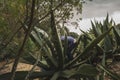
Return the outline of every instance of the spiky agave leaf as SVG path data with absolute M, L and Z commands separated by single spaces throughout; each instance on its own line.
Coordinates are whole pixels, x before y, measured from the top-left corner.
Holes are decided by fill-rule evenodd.
M 98 67 L 109 75 L 115 80 L 119 80 L 120 78 L 120 76 L 112 72 L 102 65 L 97 65 Z
M 58 56 L 57 55 L 58 59 L 59 69 L 63 68 L 64 60 L 64 56 L 63 52 L 62 45 L 58 32 L 55 24 L 55 19 L 53 11 L 51 11 L 51 27 L 52 33 L 51 31 L 52 35 L 52 40 L 54 44 L 55 48 L 57 52 L 57 54 Z
M 101 25 L 97 23 L 96 22 L 94 26 L 94 23 L 91 21 L 93 32 L 94 36 L 97 37 L 101 35 L 101 32 L 99 27 Z
M 88 76 L 91 77 L 89 76 L 93 77 L 97 76 L 99 72 L 98 72 L 97 68 L 89 64 L 84 64 L 80 65 L 78 69 L 76 74 L 84 76 Z
M 32 74 L 27 78 L 32 79 L 40 78 L 48 76 L 52 76 L 55 71 L 46 71 L 42 72 L 32 72 Z M 27 77 L 28 71 L 16 71 L 16 73 L 15 80 L 25 80 L 26 75 Z M 9 80 L 11 77 L 11 72 L 8 73 L 0 75 L 0 80 Z
M 99 73 L 97 69 L 95 69 L 97 68 L 89 64 L 83 64 L 78 67 L 80 68 L 75 68 L 68 70 L 66 70 L 55 72 L 51 79 L 52 80 L 56 80 L 61 77 L 66 78 L 67 78 L 67 79 L 72 77 L 75 76 L 79 76 L 92 77 L 96 77 L 98 74 Z
M 36 32 L 33 33 L 35 34 L 31 34 L 35 37 L 34 38 L 37 42 L 42 49 L 43 47 L 44 52 L 45 50 L 45 54 L 48 58 L 47 59 L 49 60 L 45 60 L 49 62 L 46 62 L 50 65 L 55 65 L 53 66 L 57 67 L 57 63 L 54 57 L 52 56 L 53 54 L 48 46 L 47 42 L 48 43 L 47 41 L 46 43 L 46 39 L 45 41 L 43 37 L 42 38 L 40 32 L 36 31 Z
M 79 58 L 81 58 L 81 57 L 86 55 L 87 57 L 87 53 L 92 49 L 94 48 L 92 47 L 95 47 L 108 33 L 109 35 L 109 33 L 113 27 L 112 27 L 107 31 L 105 32 L 94 40 L 87 46 L 83 52 L 76 57 L 65 66 L 67 67 L 76 63 L 77 60 L 78 62 Z
M 33 65 L 34 63 L 35 65 L 36 59 L 37 61 L 36 57 L 35 57 L 30 53 L 29 52 L 26 56 L 22 56 L 22 58 L 25 60 L 22 62 Z M 38 65 L 39 67 L 45 69 L 43 70 L 48 70 L 49 68 L 49 66 L 41 61 L 38 61 L 37 67 Z
M 120 46 L 120 28 L 119 30 L 118 26 L 116 26 L 113 28 L 113 32 L 115 36 L 115 40 L 116 40 L 118 46 Z

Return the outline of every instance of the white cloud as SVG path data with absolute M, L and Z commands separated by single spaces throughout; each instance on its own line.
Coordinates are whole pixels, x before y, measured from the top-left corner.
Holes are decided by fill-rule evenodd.
M 117 12 L 114 12 L 111 16 L 115 22 L 116 24 L 120 23 L 120 11 L 115 11 Z
M 71 32 L 75 32 L 79 34 L 81 33 L 79 29 L 80 28 L 81 29 L 85 31 L 89 30 L 90 27 L 91 29 L 91 20 L 94 21 L 95 20 L 103 22 L 102 21 L 106 18 L 104 17 L 96 17 L 92 18 L 86 18 L 81 21 L 79 21 L 78 25 L 79 23 L 79 28 L 76 29 L 74 28 L 76 27 L 72 27 L 74 26 L 69 24 L 69 27 L 67 28 L 69 28 Z M 120 11 L 117 11 L 115 12 L 111 15 L 110 16 L 115 22 L 116 24 L 120 23 Z

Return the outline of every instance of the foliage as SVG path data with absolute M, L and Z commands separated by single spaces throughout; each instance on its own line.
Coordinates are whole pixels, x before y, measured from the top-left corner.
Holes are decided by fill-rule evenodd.
M 23 20 L 24 8 L 25 0 L 15 0 L 17 1 L 9 0 L 10 1 L 1 0 L 0 2 L 3 6 L 0 10 L 0 52 L 2 53 L 2 51 L 6 51 L 5 52 L 13 57 L 14 57 L 14 54 L 11 53 L 17 53 L 18 49 L 19 49 L 19 45 L 21 44 L 23 34 L 21 34 L 22 32 L 23 31 L 19 29 L 21 29 L 20 26 L 19 20 L 20 18 L 22 22 Z M 7 55 L 2 54 L 3 56 L 3 58 Z M 4 49 L 6 48 L 7 50 Z M 2 59 L 1 56 L 0 58 Z M 9 58 L 8 56 L 7 58 Z
M 103 67 L 109 67 L 110 64 L 115 62 L 116 61 L 120 61 L 116 58 L 119 57 L 120 57 L 119 54 L 120 54 L 119 49 L 120 45 L 119 47 L 119 42 L 118 42 L 120 38 L 119 33 L 120 30 L 117 24 L 116 26 L 114 22 L 111 18 L 111 20 L 109 20 L 109 16 L 107 15 L 106 19 L 102 22 L 96 22 L 98 21 L 91 22 L 92 28 L 89 32 L 90 33 L 87 33 L 83 31 L 82 31 L 84 34 L 84 38 L 83 38 L 84 40 L 82 41 L 86 40 L 86 43 L 84 44 L 88 44 L 92 40 L 95 38 L 97 38 L 106 31 L 110 29 L 112 26 L 113 28 L 110 33 L 106 35 L 102 41 L 98 44 L 97 45 L 95 49 L 91 52 L 94 55 L 90 57 L 89 62 L 89 63 L 96 64 L 94 65 L 99 64 L 103 66 L 102 69 L 105 70 L 106 68 L 103 69 Z M 102 77 L 99 77 L 103 80 L 105 76 L 103 75 L 106 73 L 114 78 L 112 74 L 111 76 L 111 71 L 110 74 L 108 70 L 108 73 L 106 70 L 105 72 L 103 71 Z
M 1 47 L 1 50 L 6 48 L 9 47 L 10 43 L 12 40 L 17 42 L 18 44 L 17 49 L 15 52 L 15 54 L 18 50 L 18 54 L 16 56 L 14 64 L 11 72 L 4 74 L 0 75 L 0 79 L 3 80 L 9 80 L 7 79 L 16 80 L 29 80 L 39 78 L 42 80 L 63 80 L 76 79 L 81 80 L 79 79 L 86 80 L 86 79 L 93 80 L 100 80 L 98 79 L 97 79 L 98 75 L 100 79 L 104 78 L 104 73 L 106 73 L 116 80 L 119 80 L 120 77 L 106 69 L 107 67 L 106 65 L 107 61 L 106 57 L 110 54 L 119 54 L 119 40 L 120 36 L 118 27 L 114 25 L 112 25 L 112 21 L 109 22 L 108 15 L 107 17 L 103 24 L 96 22 L 94 25 L 92 21 L 92 25 L 93 29 L 88 33 L 82 31 L 84 34 L 78 36 L 78 35 L 70 33 L 75 36 L 76 36 L 77 40 L 76 41 L 76 46 L 72 52 L 74 56 L 74 60 L 68 60 L 66 52 L 67 53 L 68 52 L 67 48 L 67 40 L 65 40 L 65 46 L 63 48 L 62 44 L 63 44 L 60 39 L 61 34 L 66 36 L 70 34 L 69 30 L 65 29 L 59 27 L 58 23 L 67 19 L 69 19 L 72 15 L 72 10 L 75 8 L 79 11 L 81 12 L 82 4 L 81 0 L 40 0 L 18 0 L 14 1 L 10 0 L 7 4 L 11 11 L 12 9 L 16 10 L 13 13 L 10 11 L 12 18 L 10 16 L 10 20 L 14 18 L 15 20 L 15 24 L 18 20 L 20 22 L 16 27 L 15 32 L 11 32 L 15 29 L 10 29 L 10 32 L 8 32 L 4 33 L 6 35 L 10 34 L 11 35 L 7 36 L 11 38 L 8 38 L 6 47 Z M 24 63 L 32 64 L 33 68 L 29 71 L 16 71 L 16 69 L 20 56 L 24 61 Z M 22 34 L 18 36 L 22 36 L 19 43 L 19 37 L 17 38 L 16 34 L 18 31 Z M 33 71 L 36 66 L 40 67 L 42 71 Z M 3 26 L 1 27 L 7 26 L 9 29 L 10 24 L 3 20 L 6 23 L 1 25 Z M 22 8 L 24 10 L 19 12 L 18 8 Z M 97 62 L 93 62 L 98 59 L 100 59 L 101 60 Z M 20 3 L 20 6 L 15 4 Z M 21 16 L 21 14 L 25 14 L 26 15 Z M 4 30 L 0 32 L 3 34 Z M 15 25 L 14 22 L 12 25 L 16 26 Z M 22 56 L 23 52 L 25 54 Z M 7 20 L 7 17 L 4 18 Z M 21 47 L 20 43 L 22 43 Z M 21 32 L 20 30 L 22 28 Z
M 1 7 L 0 8 L 0 45 L 1 49 L 4 49 L 2 48 L 7 47 L 10 42 L 14 44 L 14 41 L 18 46 L 17 46 L 19 49 L 19 45 L 20 45 L 23 39 L 24 34 L 24 30 L 20 27 L 22 27 L 21 22 L 25 23 L 27 25 L 29 23 L 30 11 L 31 5 L 30 5 L 32 0 L 15 0 L 17 1 L 9 0 L 10 1 L 1 0 L 0 3 Z M 50 9 L 50 4 L 51 0 L 40 0 L 42 1 L 37 0 L 36 1 L 35 5 L 36 5 L 34 16 L 34 19 L 33 26 L 36 26 L 47 32 L 49 34 L 51 30 L 49 26 L 50 26 L 50 19 L 49 15 Z M 72 11 L 75 7 L 77 11 L 80 12 L 82 11 L 82 5 L 81 0 L 74 0 L 76 1 L 68 0 L 53 0 L 53 9 L 55 10 L 55 14 L 58 24 L 64 17 L 65 19 L 63 20 L 70 18 L 70 17 L 73 13 Z M 67 13 L 67 14 L 63 14 L 63 13 Z M 17 53 L 16 51 L 15 53 Z M 67 12 L 66 11 L 67 9 Z M 29 47 L 29 44 L 28 45 Z

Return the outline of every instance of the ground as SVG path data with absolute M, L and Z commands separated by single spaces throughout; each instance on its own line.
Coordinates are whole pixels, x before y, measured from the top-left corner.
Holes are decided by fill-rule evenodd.
M 6 65 L 5 66 L 6 62 L 7 61 L 0 62 L 0 75 L 11 71 L 13 63 L 14 60 L 12 60 L 8 62 L 10 63 Z M 109 65 L 109 69 L 113 72 L 118 73 L 116 74 L 120 75 L 120 62 L 116 62 L 114 63 L 113 63 Z M 34 65 L 31 65 L 23 63 L 19 63 L 17 69 L 17 71 L 26 71 L 30 70 L 33 66 Z M 40 68 L 36 67 L 35 70 L 40 71 Z M 107 76 L 105 80 L 112 80 Z
M 6 61 L 0 62 L 0 75 L 11 71 L 13 65 L 13 61 L 15 60 L 11 60 L 6 66 L 5 63 L 6 65 Z M 19 63 L 17 69 L 17 71 L 27 71 L 32 70 L 30 69 L 34 66 L 32 65 L 23 63 Z M 40 70 L 40 68 L 36 67 L 35 70 Z M 3 66 L 4 66 L 4 67 L 3 68 Z

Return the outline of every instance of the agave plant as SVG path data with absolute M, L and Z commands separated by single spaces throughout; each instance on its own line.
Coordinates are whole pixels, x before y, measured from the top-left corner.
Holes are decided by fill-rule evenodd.
M 35 1 L 33 4 L 33 9 L 31 9 L 30 23 L 26 26 L 27 25 L 21 22 L 26 33 L 26 37 L 27 35 L 28 37 L 30 32 L 30 38 L 34 43 L 39 50 L 40 51 L 36 54 L 38 55 L 34 55 L 35 52 L 30 52 L 26 54 L 28 56 L 23 56 L 22 59 L 24 59 L 24 63 L 30 64 L 34 66 L 33 67 L 30 71 L 16 71 L 14 80 L 33 80 L 39 78 L 41 79 L 39 80 L 67 80 L 71 79 L 82 80 L 100 80 L 102 79 L 97 79 L 97 76 L 99 76 L 99 69 L 101 69 L 107 73 L 114 78 L 114 79 L 119 80 L 120 77 L 115 75 L 111 72 L 107 70 L 106 69 L 105 65 L 103 63 L 103 66 L 99 65 L 97 67 L 90 63 L 89 62 L 93 54 L 92 55 L 91 51 L 99 52 L 100 51 L 103 53 L 109 52 L 114 47 L 109 46 L 109 48 L 105 46 L 103 46 L 103 41 L 105 45 L 108 42 L 105 42 L 109 37 L 110 39 L 109 35 L 111 35 L 111 31 L 114 30 L 115 35 L 118 45 L 119 43 L 119 37 L 118 31 L 116 28 L 112 27 L 109 28 L 105 26 L 109 23 L 105 22 L 106 25 L 104 25 L 105 27 L 100 27 L 100 32 L 97 30 L 92 29 L 95 31 L 97 31 L 97 35 L 93 38 L 91 38 L 91 35 L 84 33 L 84 34 L 79 36 L 76 42 L 77 42 L 77 44 L 74 49 L 73 48 L 72 54 L 75 55 L 73 60 L 68 60 L 66 56 L 67 56 L 68 49 L 67 48 L 68 42 L 67 44 L 67 39 L 65 39 L 64 47 L 62 46 L 63 44 L 60 39 L 60 35 L 61 36 L 58 31 L 56 26 L 56 22 L 54 14 L 54 11 L 51 4 L 51 11 L 47 15 L 51 14 L 50 18 L 51 18 L 49 22 L 51 23 L 50 26 L 51 32 L 50 34 L 46 34 L 48 33 L 43 31 L 37 27 L 33 27 L 32 25 L 33 15 L 35 5 Z M 14 74 L 15 73 L 11 72 L 0 75 L 0 80 L 9 80 Z M 40 68 L 42 70 L 38 71 L 34 71 L 34 69 L 36 66 Z M 105 61 L 105 55 L 106 57 L 105 53 L 102 58 L 103 62 Z M 73 2 L 72 0 L 65 0 L 68 2 L 72 1 Z M 75 1 L 75 4 L 79 4 L 77 3 Z M 98 29 L 99 27 L 95 28 Z M 63 35 L 67 36 L 66 34 Z M 42 20 L 44 18 L 43 16 Z M 26 39 L 28 38 L 27 36 Z M 105 47 L 105 52 L 104 50 Z M 116 48 L 115 51 L 116 53 Z M 32 0 L 34 1 L 36 0 Z M 104 42 L 103 40 L 104 38 Z
M 95 24 L 92 22 L 91 21 L 92 26 L 93 30 L 92 28 L 93 32 L 95 38 L 96 36 L 96 38 L 101 34 L 109 29 L 113 26 L 113 30 L 109 33 L 111 34 L 108 34 L 100 44 L 99 44 L 102 49 L 103 49 L 105 54 L 106 54 L 106 58 L 114 58 L 114 54 L 115 55 L 119 54 L 119 50 L 120 42 L 119 44 L 120 34 L 120 30 L 118 26 L 116 26 L 112 19 L 109 21 L 109 17 L 108 14 L 106 18 L 103 22 L 103 24 L 101 23 L 95 22 Z
M 49 36 L 45 36 L 45 33 L 44 33 L 36 28 L 33 29 L 30 35 L 31 40 L 34 42 L 39 49 L 39 54 L 38 52 L 37 57 L 31 54 L 30 51 L 27 55 L 29 56 L 25 56 L 21 57 L 25 60 L 24 63 L 26 63 L 34 65 L 32 69 L 29 71 L 16 71 L 15 80 L 24 80 L 40 78 L 42 80 L 67 80 L 72 79 L 85 80 L 87 79 L 92 80 L 96 79 L 97 80 L 98 73 L 99 73 L 98 69 L 94 66 L 90 64 L 87 63 L 92 54 L 90 53 L 89 52 L 95 48 L 99 48 L 101 47 L 97 44 L 100 44 L 104 37 L 107 37 L 110 32 L 114 27 L 112 27 L 108 29 L 102 33 L 98 36 L 94 38 L 94 40 L 90 38 L 91 40 L 93 41 L 88 41 L 87 45 L 85 42 L 87 41 L 82 41 L 85 36 L 81 35 L 79 37 L 77 41 L 77 45 L 76 46 L 73 50 L 72 52 L 73 56 L 74 54 L 76 55 L 73 60 L 67 61 L 66 62 L 67 58 L 64 56 L 67 56 L 66 53 L 68 51 L 67 48 L 67 39 L 65 40 L 65 44 L 66 46 L 63 47 L 62 44 L 63 44 L 60 39 L 60 36 L 57 30 L 55 23 L 54 11 L 51 10 L 51 27 L 50 25 L 52 32 L 51 30 L 51 34 L 46 34 Z M 2 80 L 6 80 L 10 79 L 10 78 L 12 74 L 11 72 L 8 73 L 0 75 L 0 79 Z M 41 70 L 39 71 L 34 71 L 34 67 L 37 66 L 41 68 Z M 81 48 L 80 44 L 86 45 L 85 46 L 84 48 Z M 100 66 L 98 67 L 101 69 L 106 70 L 104 67 Z M 119 77 L 117 76 L 113 77 L 117 80 L 119 80 Z M 109 73 L 113 76 L 113 73 L 110 73 L 110 71 L 106 71 Z M 89 37 L 87 37 L 88 39 L 89 39 Z M 83 50 L 80 50 L 81 49 Z
M 109 18 L 108 14 L 106 18 L 102 23 L 100 22 L 94 21 L 93 23 L 91 20 L 92 28 L 88 33 L 87 33 L 83 31 L 82 32 L 84 33 L 84 37 L 82 38 L 84 42 L 86 39 L 86 43 L 85 41 L 84 46 L 90 42 L 95 38 L 97 38 L 102 34 L 107 31 L 112 27 L 113 27 L 112 31 L 104 37 L 104 39 L 98 44 L 97 45 L 95 49 L 91 52 L 94 55 L 89 59 L 89 63 L 93 64 L 94 65 L 103 65 L 101 66 L 105 68 L 104 70 L 107 70 L 105 67 L 108 67 L 109 65 L 110 64 L 117 60 L 119 58 L 115 58 L 117 57 L 115 56 L 120 57 L 119 54 L 119 42 L 120 36 L 119 34 L 120 30 L 117 24 L 117 27 L 112 19 L 109 22 Z M 103 75 L 102 74 L 101 80 L 104 80 L 104 73 L 106 72 L 107 73 L 106 71 L 104 72 L 103 70 Z M 111 77 L 113 77 L 112 75 Z

